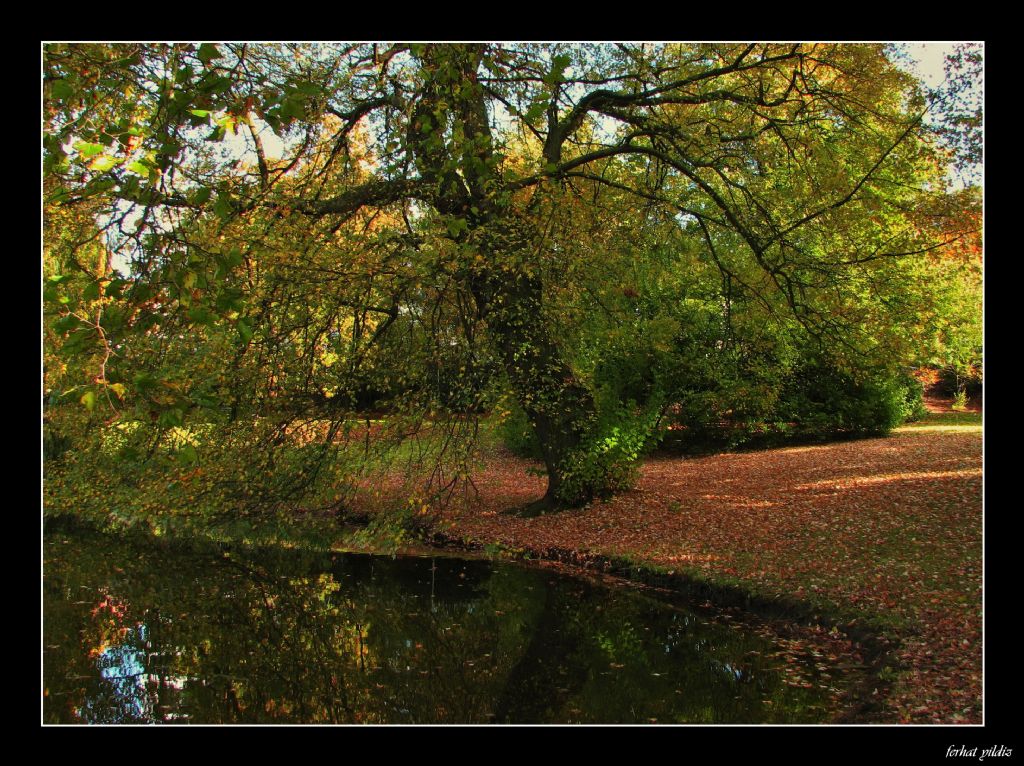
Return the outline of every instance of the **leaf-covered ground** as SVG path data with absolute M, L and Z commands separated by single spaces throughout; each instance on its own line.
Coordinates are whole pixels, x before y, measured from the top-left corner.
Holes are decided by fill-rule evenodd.
M 450 502 L 436 521 L 445 534 L 483 545 L 497 545 L 541 556 L 551 548 L 628 559 L 715 583 L 735 584 L 761 595 L 795 597 L 818 607 L 881 625 L 897 640 L 895 681 L 884 693 L 884 721 L 923 723 L 980 723 L 982 682 L 982 448 L 980 415 L 948 412 L 896 431 L 890 437 L 695 458 L 653 457 L 645 462 L 637 488 L 601 503 L 530 519 L 504 512 L 543 495 L 545 479 L 527 472 L 531 464 L 497 448 L 489 452 L 483 469 L 472 477 L 477 489 L 462 502 Z

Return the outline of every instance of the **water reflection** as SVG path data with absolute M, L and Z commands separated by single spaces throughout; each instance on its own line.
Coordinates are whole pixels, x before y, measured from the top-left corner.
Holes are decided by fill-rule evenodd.
M 620 592 L 534 570 L 479 561 L 309 554 L 292 551 L 219 551 L 119 541 L 88 533 L 54 530 L 45 535 L 44 626 L 44 721 L 54 723 L 250 723 L 809 722 L 828 718 L 837 690 L 763 637 L 629 592 Z

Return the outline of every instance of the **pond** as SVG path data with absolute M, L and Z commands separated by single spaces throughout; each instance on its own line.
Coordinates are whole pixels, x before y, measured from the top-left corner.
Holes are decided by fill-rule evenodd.
M 113 538 L 88 531 L 48 528 L 44 536 L 43 723 L 144 724 L 391 723 L 395 724 L 580 723 L 772 723 L 823 722 L 833 717 L 846 679 L 809 650 L 804 651 L 722 614 L 670 604 L 632 588 L 617 588 L 521 565 L 445 557 L 392 557 L 276 549 L 222 548 Z

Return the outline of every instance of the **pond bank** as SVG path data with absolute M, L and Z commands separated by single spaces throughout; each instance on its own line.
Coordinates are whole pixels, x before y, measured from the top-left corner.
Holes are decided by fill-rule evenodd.
M 877 670 L 879 709 L 863 711 L 864 718 L 885 723 L 981 723 L 981 587 L 982 583 L 981 424 L 979 415 L 934 415 L 883 438 L 688 459 L 660 456 L 647 461 L 636 489 L 586 507 L 526 520 L 503 512 L 543 493 L 543 479 L 526 474 L 530 464 L 499 450 L 488 456 L 471 501 L 450 505 L 435 516 L 432 531 L 437 542 L 572 565 L 583 570 L 638 574 L 653 584 L 796 621 L 833 627 L 867 643 L 868 664 Z
M 668 571 L 633 561 L 561 548 L 536 548 L 502 549 L 496 554 L 494 548 L 434 531 L 428 538 L 430 545 L 442 551 L 474 554 L 525 562 L 542 567 L 550 567 L 567 574 L 599 580 L 613 587 L 642 589 L 667 602 L 707 608 L 727 614 L 754 631 L 783 637 L 815 654 L 832 657 L 836 668 L 859 673 L 863 679 L 851 689 L 842 705 L 842 712 L 830 723 L 855 724 L 887 722 L 882 702 L 894 676 L 896 642 L 879 628 L 846 615 L 821 609 L 808 602 L 782 596 L 774 597 L 756 593 L 738 584 L 695 579 L 679 572 Z

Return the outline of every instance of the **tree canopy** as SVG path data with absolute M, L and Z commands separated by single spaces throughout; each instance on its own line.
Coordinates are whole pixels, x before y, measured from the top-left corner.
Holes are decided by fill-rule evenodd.
M 721 414 L 793 420 L 798 400 L 829 408 L 824 380 L 882 389 L 926 353 L 971 354 L 981 339 L 950 330 L 976 312 L 981 263 L 967 244 L 978 228 L 978 195 L 949 192 L 944 175 L 954 155 L 971 160 L 974 143 L 943 140 L 962 111 L 938 128 L 927 114 L 955 101 L 929 97 L 879 44 L 49 44 L 44 46 L 44 282 L 48 445 L 60 455 L 70 432 L 92 433 L 128 464 L 143 462 L 168 447 L 235 503 L 268 503 L 264 477 L 278 477 L 275 498 L 294 498 L 318 482 L 335 487 L 358 471 L 351 450 L 337 450 L 363 421 L 369 455 L 371 420 L 384 416 L 396 440 L 426 424 L 443 436 L 432 440 L 433 458 L 452 467 L 434 489 L 468 478 L 466 460 L 479 415 L 520 418 L 545 464 L 549 485 L 543 506 L 574 505 L 629 485 L 635 463 L 673 412 L 692 428 Z

